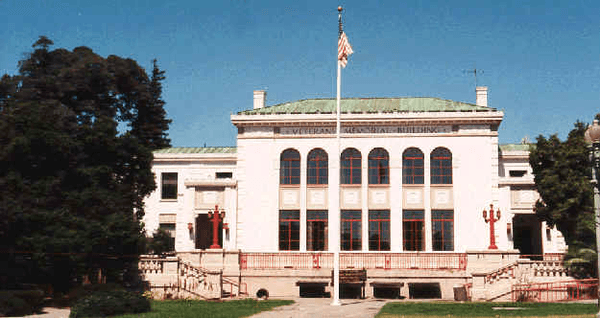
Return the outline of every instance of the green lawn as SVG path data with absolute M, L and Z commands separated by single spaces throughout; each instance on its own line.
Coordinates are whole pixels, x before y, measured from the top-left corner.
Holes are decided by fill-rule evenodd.
M 379 318 L 410 318 L 425 317 L 429 318 L 438 317 L 545 317 L 563 317 L 567 316 L 576 317 L 594 317 L 598 310 L 595 304 L 565 303 L 484 303 L 477 302 L 467 303 L 450 303 L 422 302 L 393 302 L 385 305 L 376 317 Z
M 292 304 L 292 300 L 271 300 L 259 301 L 252 299 L 247 299 L 243 300 L 236 300 L 221 302 L 212 302 L 192 300 L 152 301 L 152 311 L 147 313 L 116 316 L 122 318 L 136 318 L 141 317 L 152 318 L 167 317 L 174 318 L 201 317 L 222 318 L 247 317 L 260 312 L 270 310 L 275 307 Z

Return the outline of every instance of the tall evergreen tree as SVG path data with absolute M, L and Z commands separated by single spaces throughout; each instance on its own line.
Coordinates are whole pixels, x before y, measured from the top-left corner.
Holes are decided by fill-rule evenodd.
M 537 137 L 537 142 L 531 151 L 529 160 L 534 174 L 534 182 L 540 197 L 535 206 L 536 215 L 550 226 L 557 228 L 562 233 L 569 248 L 568 258 L 576 257 L 582 249 L 595 249 L 595 226 L 593 204 L 592 187 L 590 183 L 590 170 L 589 151 L 583 138 L 587 125 L 581 122 L 577 122 L 565 141 L 561 141 L 555 133 L 547 138 L 541 135 Z M 578 272 L 580 276 L 592 275 L 595 267 L 586 265 L 584 270 Z
M 93 275 L 99 271 L 110 281 L 128 281 L 134 276 L 143 235 L 139 220 L 144 214 L 143 198 L 156 188 L 151 170 L 152 150 L 168 145 L 167 133 L 168 125 L 160 90 L 134 60 L 111 56 L 103 58 L 84 46 L 70 51 L 63 49 L 50 50 L 53 41 L 43 36 L 33 45 L 34 51 L 19 63 L 19 74 L 14 76 L 3 75 L 0 85 L 0 249 L 6 257 L 0 264 L 0 282 L 5 285 L 25 281 L 51 284 L 57 289 L 66 289 L 84 275 Z M 148 109 L 162 116 L 162 121 L 147 118 Z M 152 130 L 159 138 L 144 137 L 144 129 Z M 125 132 L 118 127 L 130 127 Z

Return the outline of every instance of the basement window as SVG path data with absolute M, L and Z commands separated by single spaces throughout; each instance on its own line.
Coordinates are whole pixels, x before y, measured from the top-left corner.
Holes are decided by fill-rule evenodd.
M 510 177 L 522 177 L 528 172 L 525 170 L 510 170 L 509 173 Z
M 441 291 L 439 283 L 409 283 L 409 299 L 441 299 Z
M 216 172 L 215 178 L 218 179 L 231 179 L 232 177 L 232 172 Z

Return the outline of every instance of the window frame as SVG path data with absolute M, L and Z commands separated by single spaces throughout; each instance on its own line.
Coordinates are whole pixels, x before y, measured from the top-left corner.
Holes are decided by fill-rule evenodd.
M 431 184 L 452 184 L 453 180 L 452 179 L 452 154 L 449 149 L 442 147 L 438 147 L 433 150 L 430 155 L 430 180 Z
M 288 148 L 281 153 L 280 158 L 280 185 L 300 185 L 300 168 L 301 158 L 300 154 L 297 150 L 292 148 Z
M 300 247 L 300 210 L 280 210 L 279 213 L 278 231 L 279 235 L 278 239 L 279 251 L 299 251 Z M 284 223 L 288 225 L 287 229 L 283 228 Z
M 389 153 L 383 148 L 375 148 L 368 154 L 368 179 L 369 185 L 390 185 L 389 166 Z
M 310 151 L 307 157 L 307 185 L 328 185 L 328 155 L 326 151 L 320 148 L 315 148 Z
M 424 210 L 402 210 L 403 217 L 402 219 L 403 225 L 402 242 L 404 251 L 425 251 L 425 228 Z
M 178 172 L 161 172 L 161 200 L 176 200 L 178 195 Z M 174 177 L 175 178 L 166 178 L 169 177 Z
M 307 245 L 307 251 L 324 251 L 328 250 L 328 210 L 307 210 L 307 225 L 306 229 L 307 233 L 306 239 Z M 320 228 L 322 225 L 322 233 Z
M 424 167 L 425 159 L 424 154 L 419 148 L 411 147 L 406 149 L 403 153 L 402 158 L 402 180 L 403 184 L 415 184 L 424 185 Z M 420 155 L 420 158 L 417 156 Z
M 454 210 L 432 210 L 431 216 L 432 220 L 432 247 L 433 251 L 454 251 Z M 436 239 L 435 237 L 437 232 L 441 233 L 441 239 Z M 450 229 L 446 229 L 446 225 L 450 224 Z
M 369 251 L 391 251 L 391 247 L 390 214 L 390 210 L 369 210 Z M 375 234 L 377 234 L 377 240 L 371 238 Z
M 353 148 L 346 148 L 340 156 L 340 184 L 345 185 L 362 185 L 362 154 L 357 149 Z M 348 172 L 347 174 L 344 172 Z
M 345 251 L 358 251 L 362 250 L 362 210 L 342 210 L 340 216 L 340 250 Z M 349 239 L 347 240 L 344 239 L 344 235 L 348 233 L 345 230 L 345 224 L 349 230 Z M 355 234 L 359 234 L 356 236 L 359 238 L 355 238 Z
M 175 251 L 176 228 L 176 223 L 168 222 L 161 222 L 163 223 L 159 223 L 158 229 L 159 229 L 163 230 L 169 233 L 170 237 L 170 245 L 168 249 L 167 248 L 167 252 L 170 252 Z

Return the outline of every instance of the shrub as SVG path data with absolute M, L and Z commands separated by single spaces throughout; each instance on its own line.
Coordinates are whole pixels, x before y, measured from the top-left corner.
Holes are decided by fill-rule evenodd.
M 74 305 L 78 301 L 83 298 L 99 292 L 121 291 L 125 289 L 121 285 L 114 283 L 109 283 L 105 284 L 94 284 L 82 285 L 75 288 L 68 292 L 68 301 L 70 305 Z
M 100 291 L 96 292 L 91 295 L 81 298 L 71 309 L 70 318 L 85 317 L 102 317 L 133 313 L 140 313 L 150 311 L 150 301 L 138 293 L 121 290 L 114 290 L 112 291 Z
M 44 293 L 40 290 L 8 290 L 4 291 L 0 291 L 0 316 L 20 316 L 29 315 L 38 312 L 42 307 L 44 299 Z
M 153 236 L 148 245 L 149 249 L 151 250 L 153 254 L 160 255 L 169 252 L 174 251 L 174 239 L 168 231 L 158 228 L 153 234 Z

